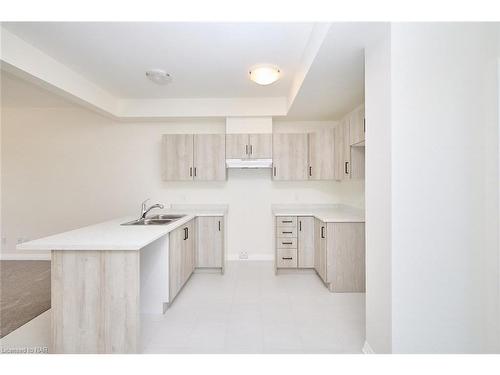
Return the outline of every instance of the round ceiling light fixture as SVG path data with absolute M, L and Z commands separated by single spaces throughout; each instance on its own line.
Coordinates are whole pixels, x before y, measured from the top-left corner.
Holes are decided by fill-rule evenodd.
M 146 71 L 146 77 L 154 83 L 160 85 L 164 85 L 169 83 L 173 80 L 172 79 L 171 75 L 165 71 L 160 69 L 154 69 Z
M 264 65 L 257 65 L 253 67 L 249 70 L 249 75 L 251 80 L 260 85 L 268 85 L 273 83 L 277 81 L 280 77 L 280 68 L 274 65 L 266 64 Z

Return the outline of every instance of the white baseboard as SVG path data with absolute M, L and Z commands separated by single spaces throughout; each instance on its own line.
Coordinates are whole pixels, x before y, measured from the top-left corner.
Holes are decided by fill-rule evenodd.
M 228 254 L 226 258 L 229 261 L 270 261 L 274 260 L 274 255 L 272 254 L 248 254 L 248 259 L 241 259 L 239 258 L 239 254 Z
M 366 340 L 365 341 L 362 350 L 363 353 L 366 354 L 376 354 L 372 348 Z
M 51 254 L 49 253 L 38 253 L 34 254 L 28 253 L 9 252 L 7 253 L 0 253 L 0 260 L 51 260 Z

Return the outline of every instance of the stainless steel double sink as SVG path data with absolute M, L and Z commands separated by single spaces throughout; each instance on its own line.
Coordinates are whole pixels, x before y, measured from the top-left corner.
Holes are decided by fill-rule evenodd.
M 166 225 L 171 223 L 182 218 L 187 215 L 164 214 L 156 215 L 148 217 L 141 219 L 134 220 L 126 223 L 120 225 Z

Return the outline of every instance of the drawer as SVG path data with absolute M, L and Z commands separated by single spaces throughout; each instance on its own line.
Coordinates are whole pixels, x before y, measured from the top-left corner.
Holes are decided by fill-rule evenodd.
M 279 249 L 296 249 L 297 247 L 297 238 L 277 238 L 276 241 L 276 247 Z
M 297 237 L 297 228 L 295 227 L 277 227 L 276 230 L 276 237 L 285 237 L 283 238 Z
M 276 224 L 279 228 L 279 226 L 286 227 L 296 227 L 297 223 L 297 217 L 293 216 L 280 216 L 276 217 Z
M 297 268 L 297 250 L 295 249 L 278 249 L 277 252 L 277 258 L 276 260 L 277 268 Z

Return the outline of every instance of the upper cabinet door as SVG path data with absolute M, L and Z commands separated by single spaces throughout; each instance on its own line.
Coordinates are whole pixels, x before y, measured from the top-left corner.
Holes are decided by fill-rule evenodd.
M 231 159 L 244 159 L 249 157 L 249 138 L 248 134 L 226 134 L 226 158 Z
M 249 134 L 249 157 L 253 159 L 268 159 L 272 158 L 272 134 Z
M 336 127 L 334 130 L 334 174 L 336 180 L 341 180 L 345 178 L 344 151 L 344 138 L 345 120 L 342 120 Z
M 343 168 L 344 170 L 343 179 L 350 179 L 352 165 L 351 164 L 351 157 L 350 134 L 350 117 L 347 117 L 344 123 L 344 128 L 343 132 L 344 137 L 343 144 Z
M 364 111 L 364 107 L 357 110 L 353 111 L 350 116 L 350 145 L 354 145 L 363 142 L 365 139 L 365 130 Z
M 334 129 L 328 129 L 322 130 L 313 133 L 309 133 L 309 179 L 314 180 L 332 180 L 335 178 L 334 153 Z
M 193 134 L 168 134 L 163 136 L 162 145 L 163 180 L 168 181 L 176 181 L 193 180 Z
M 225 154 L 225 134 L 196 134 L 194 137 L 194 169 L 193 174 L 195 180 L 210 181 L 220 181 L 226 179 Z
M 272 174 L 274 180 L 308 180 L 308 134 L 285 134 L 275 133 L 273 136 L 273 170 Z

